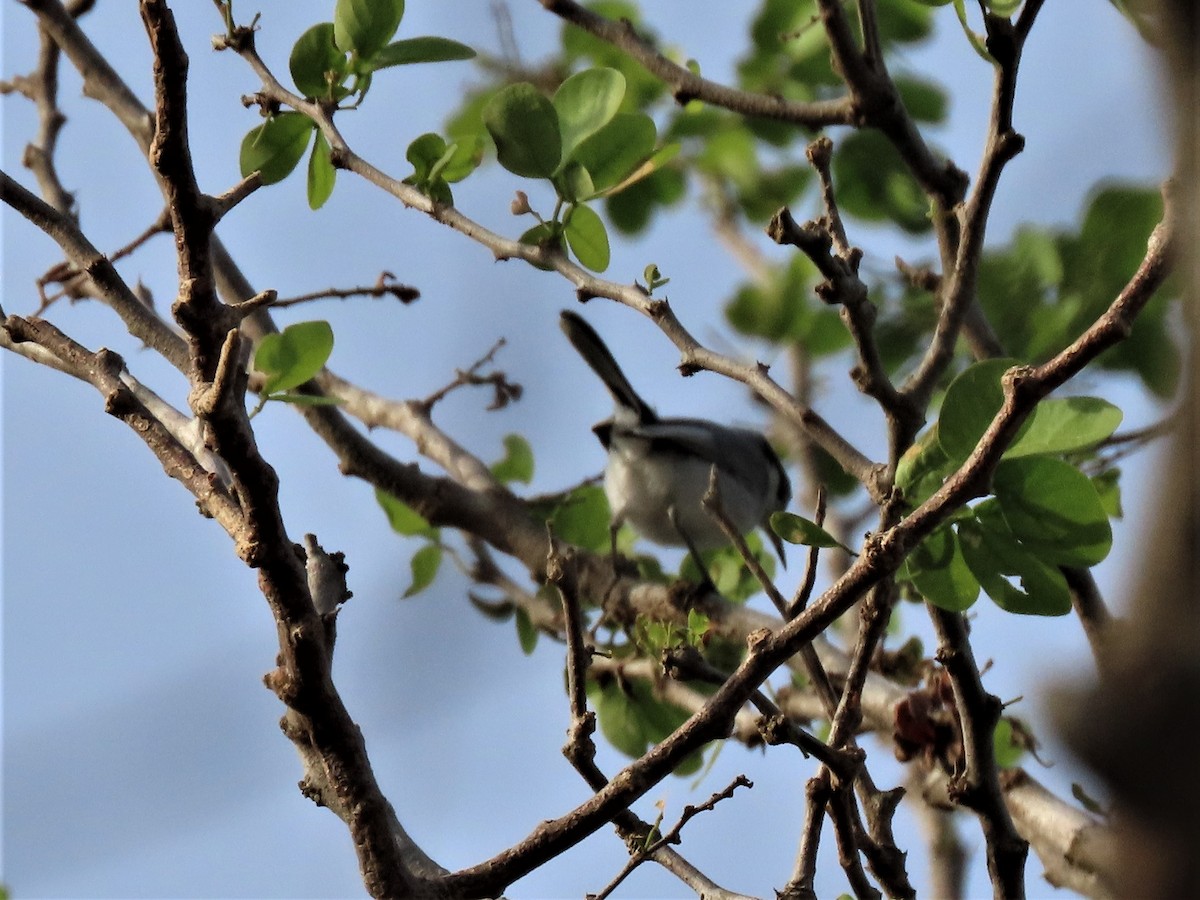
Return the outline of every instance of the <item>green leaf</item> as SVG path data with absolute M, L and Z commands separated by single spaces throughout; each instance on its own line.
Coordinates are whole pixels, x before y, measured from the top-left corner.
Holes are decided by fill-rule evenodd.
M 610 549 L 610 510 L 603 490 L 599 486 L 585 485 L 574 490 L 551 508 L 536 511 L 548 521 L 555 536 L 568 543 L 596 552 L 608 553 Z
M 305 383 L 315 376 L 324 366 L 332 351 L 334 340 L 333 332 L 328 322 L 318 320 L 290 325 L 281 332 L 266 335 L 260 342 L 254 354 L 254 368 L 267 376 L 263 389 L 266 394 L 289 390 Z
M 335 44 L 334 25 L 327 22 L 315 25 L 304 32 L 294 45 L 289 60 L 290 73 L 299 92 L 308 98 L 322 98 L 330 95 L 332 86 L 341 83 L 348 71 L 346 56 Z
M 681 149 L 680 145 L 676 143 L 671 143 L 658 148 L 615 185 L 601 192 L 605 197 L 612 197 L 625 191 L 654 174 L 662 170 L 664 166 L 677 156 Z
M 946 477 L 957 468 L 947 455 L 938 439 L 939 424 L 935 423 L 903 454 L 897 466 L 895 480 L 897 486 L 903 491 L 906 502 L 914 507 L 922 503 L 940 488 Z
M 1099 473 L 1092 478 L 1093 485 L 1096 489 L 1102 505 L 1109 518 L 1115 518 L 1119 519 L 1123 517 L 1120 483 L 1120 468 L 1111 468 Z
M 614 748 L 632 758 L 639 758 L 647 748 L 650 740 L 646 737 L 644 721 L 637 713 L 634 703 L 616 683 L 610 684 L 602 688 L 590 681 L 587 692 L 598 717 L 601 732 Z M 631 690 L 636 692 L 639 683 L 635 682 Z
M 317 211 L 329 198 L 335 186 L 336 170 L 332 163 L 330 147 L 322 132 L 316 131 L 316 137 L 310 157 L 307 176 L 307 195 L 310 208 Z
M 806 518 L 787 512 L 776 512 L 771 515 L 769 522 L 771 529 L 787 542 L 822 548 L 839 548 L 853 554 L 851 550 L 842 544 L 826 530 Z
M 475 57 L 476 53 L 471 47 L 450 39 L 433 36 L 424 36 L 395 41 L 382 48 L 370 61 L 370 67 L 372 71 L 384 68 L 419 63 L 467 60 Z
M 987 49 L 985 40 L 971 28 L 968 19 L 964 0 L 952 0 L 960 24 L 971 46 L 981 58 L 990 63 L 995 63 Z
M 412 576 L 412 582 L 402 596 L 406 599 L 419 593 L 431 584 L 436 577 L 442 561 L 442 549 L 437 543 L 429 543 L 419 549 L 410 560 L 410 568 Z
M 844 212 L 866 221 L 893 221 L 908 233 L 921 234 L 930 231 L 929 200 L 912 176 L 893 145 L 882 133 L 872 130 L 852 132 L 836 149 L 832 161 L 832 170 L 839 205 Z
M 288 111 L 274 115 L 262 124 L 250 130 L 242 141 L 239 162 L 242 176 L 246 177 L 256 171 L 261 173 L 263 184 L 271 184 L 279 182 L 292 172 L 303 156 L 315 126 L 307 117 L 297 112 Z
M 441 159 L 447 150 L 446 142 L 440 135 L 431 132 L 420 135 L 411 142 L 406 151 L 406 158 L 414 167 L 415 171 L 414 176 L 417 183 L 426 183 L 430 178 L 434 167 Z
M 939 123 L 945 119 L 947 108 L 947 97 L 943 89 L 935 83 L 908 76 L 897 76 L 894 81 L 906 108 L 913 118 L 920 122 Z
M 1019 436 L 1004 454 L 1006 459 L 1037 454 L 1057 454 L 1074 452 L 1092 447 L 1112 436 L 1124 416 L 1119 408 L 1105 400 L 1094 397 L 1047 398 L 1038 404 Z
M 532 84 L 517 83 L 500 90 L 488 102 L 483 111 L 483 122 L 496 145 L 498 160 L 510 172 L 524 177 L 547 178 L 557 170 L 561 157 L 561 141 L 559 121 L 555 108 Z
M 483 153 L 483 139 L 481 135 L 468 136 L 464 135 L 458 138 L 448 146 L 442 157 L 435 163 L 431 174 L 449 183 L 455 183 L 464 179 L 480 165 Z
M 610 260 L 610 251 L 607 233 L 603 221 L 597 213 L 589 207 L 581 204 L 571 207 L 565 217 L 564 226 L 564 233 L 571 250 L 582 265 L 595 272 L 602 272 L 608 267 Z
M 952 612 L 961 612 L 971 607 L 978 599 L 980 583 L 972 573 L 963 555 L 958 538 L 949 525 L 943 525 L 921 542 L 906 561 L 907 577 L 919 593 L 933 605 Z
M 376 500 L 387 516 L 391 528 L 399 534 L 408 537 L 412 536 L 435 537 L 439 531 L 429 524 L 427 520 L 406 503 L 393 495 L 377 488 L 374 491 Z
M 1092 481 L 1075 467 L 1061 460 L 1044 457 L 1005 459 L 998 465 L 993 480 L 993 489 L 1006 523 L 1014 536 L 1041 559 L 1056 565 L 1087 567 L 1101 562 L 1111 550 L 1112 534 L 1107 515 Z
M 639 757 L 652 745 L 660 742 L 689 718 L 685 710 L 655 698 L 653 688 L 645 681 L 639 679 L 621 683 L 611 681 L 602 686 L 593 681 L 588 683 L 587 692 L 598 717 L 602 734 L 617 750 L 633 758 Z M 675 770 L 675 775 L 685 775 L 697 771 L 702 762 L 701 754 L 697 752 L 683 761 Z
M 1020 544 L 1012 535 L 993 501 L 986 501 L 976 507 L 977 518 L 962 520 L 957 526 L 963 557 L 984 590 L 999 607 L 1011 613 L 1054 616 L 1068 614 L 1071 609 L 1070 593 L 1064 577 L 1057 567 L 1048 565 Z M 1005 576 L 1013 576 L 1019 579 L 1021 587 L 1014 586 Z
M 1004 403 L 1000 377 L 1017 362 L 1011 359 L 990 359 L 971 365 L 956 377 L 947 390 L 938 421 L 938 441 L 949 459 L 957 465 L 969 456 Z
M 561 137 L 561 158 L 564 163 L 570 160 L 577 146 L 604 126 L 616 115 L 625 93 L 625 78 L 619 71 L 609 68 L 593 68 L 579 72 L 565 80 L 554 94 L 553 106 L 557 114 Z
M 638 232 L 646 228 L 655 212 L 660 208 L 671 206 L 682 200 L 686 193 L 687 185 L 683 172 L 677 167 L 658 168 L 642 180 L 629 180 L 629 187 L 614 188 L 607 191 L 605 207 L 610 223 L 618 230 L 628 234 Z
M 505 456 L 490 467 L 495 478 L 502 483 L 518 482 L 528 484 L 532 478 L 534 470 L 534 461 L 530 444 L 519 434 L 508 434 L 503 440 L 505 448 Z
M 596 191 L 602 191 L 615 186 L 628 176 L 654 153 L 657 132 L 653 119 L 642 113 L 617 113 L 609 122 L 578 144 L 571 158 L 587 169 Z
M 515 620 L 519 643 L 522 652 L 527 656 L 531 655 L 536 648 L 539 634 L 528 613 L 524 607 L 517 606 L 515 610 Z
M 1011 721 L 1007 718 L 1002 717 L 997 723 L 993 735 L 993 748 L 997 766 L 1001 768 L 1012 768 L 1018 764 L 1025 752 L 1023 747 L 1014 738 L 1014 731 Z
M 403 17 L 405 7 L 404 0 L 337 0 L 334 13 L 334 34 L 336 46 L 345 52 L 354 51 L 360 57 L 369 61 L 392 39 Z
M 553 180 L 561 198 L 571 203 L 581 202 L 591 197 L 595 192 L 594 184 L 588 171 L 585 167 L 576 162 L 570 162 L 564 168 Z

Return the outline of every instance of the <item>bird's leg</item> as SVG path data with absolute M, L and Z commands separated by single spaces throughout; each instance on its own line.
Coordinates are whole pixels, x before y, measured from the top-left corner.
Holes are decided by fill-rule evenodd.
M 718 592 L 715 585 L 708 573 L 707 567 L 689 534 L 682 526 L 676 507 L 672 505 L 667 510 L 670 521 L 684 543 L 701 574 L 703 580 L 700 587 L 704 589 L 710 589 L 714 593 Z

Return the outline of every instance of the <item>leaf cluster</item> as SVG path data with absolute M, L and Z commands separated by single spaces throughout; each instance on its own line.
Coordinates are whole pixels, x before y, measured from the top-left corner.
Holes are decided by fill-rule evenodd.
M 410 64 L 472 59 L 476 53 L 468 46 L 446 38 L 429 36 L 392 40 L 401 23 L 405 7 L 404 0 L 337 0 L 332 22 L 319 23 L 306 30 L 294 44 L 289 59 L 289 70 L 299 94 L 331 111 L 348 103 L 356 107 L 366 96 L 376 71 Z M 311 209 L 321 208 L 331 195 L 337 178 L 331 148 L 326 138 L 312 119 L 298 111 L 275 112 L 245 136 L 241 145 L 240 168 L 244 177 L 258 170 L 265 185 L 282 181 L 296 168 L 312 141 L 307 176 L 307 196 Z M 434 153 L 434 162 L 425 166 L 427 170 L 440 162 L 439 172 L 459 173 L 466 159 L 478 158 L 477 148 L 466 148 L 453 160 L 440 161 L 446 147 Z M 424 162 L 434 150 L 425 144 L 417 157 Z M 442 173 L 441 183 L 455 179 Z
M 1123 417 L 1118 407 L 1096 397 L 1067 397 L 1042 400 L 996 466 L 990 495 L 974 506 L 966 507 L 926 538 L 912 553 L 899 574 L 923 599 L 956 613 L 971 607 L 982 589 L 1001 608 L 1014 613 L 1061 616 L 1071 610 L 1070 594 L 1061 567 L 1087 568 L 1102 561 L 1111 549 L 1112 534 L 1101 490 L 1072 460 L 1111 436 Z M 1004 401 L 1001 378 L 1015 361 L 999 359 L 974 364 L 958 376 L 948 389 L 937 422 L 906 452 L 897 469 L 896 484 L 913 507 L 933 495 L 972 453 Z

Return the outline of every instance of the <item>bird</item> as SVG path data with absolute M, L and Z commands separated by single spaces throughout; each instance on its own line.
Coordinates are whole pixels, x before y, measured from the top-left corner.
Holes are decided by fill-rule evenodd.
M 607 455 L 603 487 L 611 510 L 610 535 L 614 562 L 616 558 L 616 536 L 622 524 L 628 523 L 639 535 L 662 546 L 686 546 L 702 572 L 707 572 L 699 552 L 730 544 L 714 515 L 701 505 L 715 466 L 717 489 L 726 519 L 743 535 L 761 525 L 786 568 L 782 541 L 766 522 L 771 514 L 785 508 L 791 497 L 791 484 L 779 457 L 762 434 L 752 429 L 730 427 L 700 418 L 663 418 L 635 391 L 599 334 L 577 313 L 563 309 L 559 324 L 574 348 L 605 385 L 614 400 L 614 415 L 592 427 Z

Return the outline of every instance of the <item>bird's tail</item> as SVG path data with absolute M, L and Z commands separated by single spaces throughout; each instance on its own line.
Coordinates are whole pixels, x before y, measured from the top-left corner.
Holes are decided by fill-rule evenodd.
M 574 347 L 607 387 L 620 411 L 627 411 L 635 414 L 639 423 L 644 424 L 655 422 L 658 418 L 654 411 L 634 390 L 604 342 L 593 328 L 578 314 L 564 309 L 560 318 L 560 326 Z

